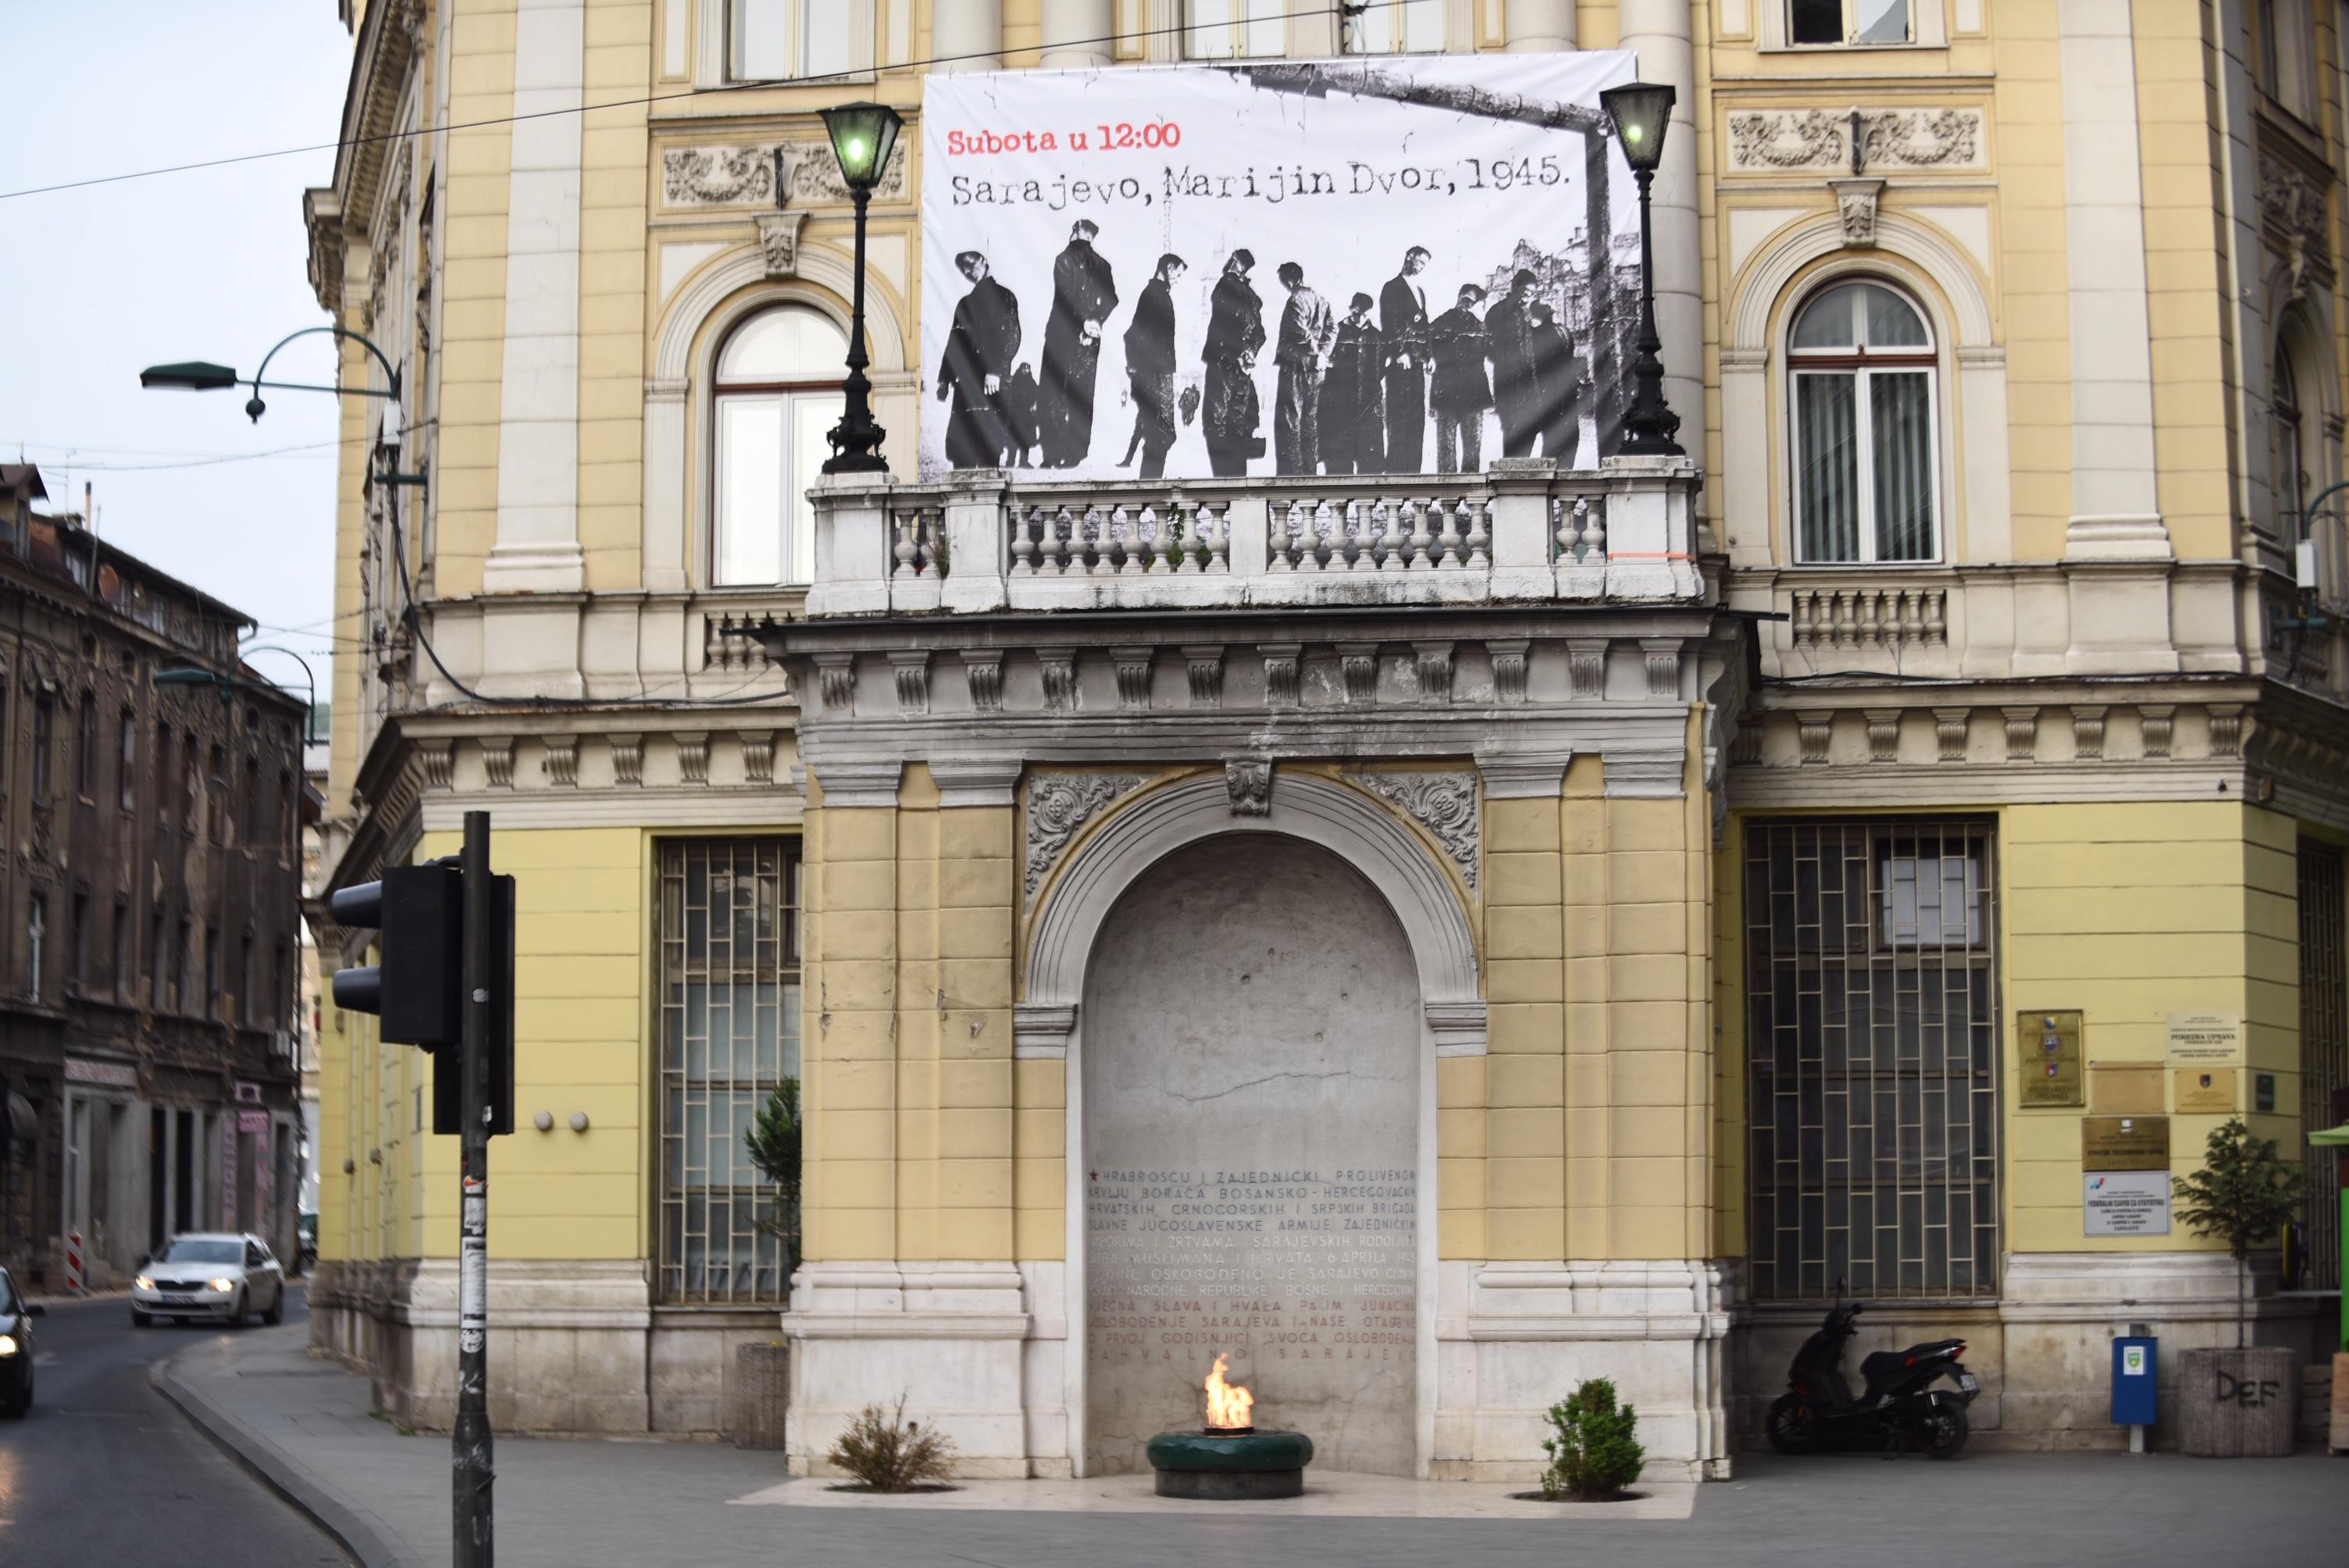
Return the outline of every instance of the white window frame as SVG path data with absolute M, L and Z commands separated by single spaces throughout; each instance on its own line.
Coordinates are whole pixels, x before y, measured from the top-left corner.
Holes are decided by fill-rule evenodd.
M 2258 11 L 2261 85 L 2271 102 L 2305 125 L 2314 128 L 2319 120 L 2315 35 L 2313 12 L 2307 0 L 2262 0 Z
M 1786 318 L 1784 339 L 1787 367 L 1785 435 L 1792 504 L 1788 521 L 1788 558 L 1802 567 L 1932 567 L 1945 562 L 1949 552 L 1949 507 L 1941 424 L 1942 343 L 1932 317 L 1912 293 L 1878 273 L 1842 273 L 1819 279 L 1803 295 Z M 1878 561 L 1874 486 L 1875 451 L 1870 380 L 1877 374 L 1922 374 L 1926 377 L 1928 451 L 1933 513 L 1933 551 L 1928 557 Z M 1804 376 L 1847 375 L 1853 377 L 1857 456 L 1856 491 L 1859 505 L 1857 557 L 1851 561 L 1810 559 L 1806 555 L 1799 383 Z M 1855 351 L 1795 350 L 1794 331 L 1806 312 L 1828 291 L 1846 284 L 1871 284 L 1890 291 L 1918 315 L 1929 339 L 1921 350 L 1883 356 L 1895 362 L 1879 367 L 1842 364 L 1805 370 L 1805 363 L 1866 357 Z
M 1790 11 L 1792 0 L 1758 0 L 1760 29 L 1759 47 L 1764 51 L 1812 52 L 1834 49 L 1874 50 L 1947 47 L 1948 40 L 1945 0 L 1909 0 L 1911 38 L 1899 43 L 1852 42 L 1857 0 L 1844 0 L 1847 41 L 1832 44 L 1793 44 Z
M 1222 26 L 1227 27 L 1231 48 L 1224 54 L 1205 54 L 1195 51 L 1195 36 L 1198 30 L 1216 26 L 1213 21 L 1194 21 L 1197 0 L 1179 0 L 1183 26 L 1179 37 L 1179 57 L 1193 60 L 1227 60 L 1280 58 L 1290 53 L 1291 31 L 1287 16 L 1295 7 L 1290 0 L 1215 0 L 1229 13 Z M 1258 21 L 1269 23 L 1278 31 L 1278 46 L 1268 50 L 1248 48 L 1249 34 Z M 1250 17 L 1251 10 L 1265 13 L 1261 17 Z
M 694 80 L 697 87 L 708 89 L 743 80 L 781 79 L 735 75 L 735 10 L 746 0 L 672 0 L 676 4 L 691 4 L 696 7 L 695 25 Z M 874 0 L 813 0 L 819 4 L 847 7 L 851 57 L 842 70 L 855 77 L 871 77 L 877 33 Z M 799 27 L 802 0 L 769 0 L 792 6 L 792 76 L 802 75 Z
M 804 297 L 765 296 L 725 324 L 709 354 L 709 396 L 703 416 L 708 457 L 704 569 L 706 583 L 716 588 L 805 587 L 812 582 L 814 549 L 812 515 L 804 531 L 798 528 L 794 498 L 815 481 L 816 475 L 794 476 L 783 497 L 790 514 L 778 521 L 784 532 L 781 553 L 782 571 L 773 581 L 734 580 L 723 575 L 724 547 L 730 521 L 727 515 L 725 407 L 729 401 L 771 399 L 780 402 L 787 459 L 799 406 L 803 403 L 836 404 L 843 397 L 844 364 L 840 383 L 770 383 L 745 381 L 728 385 L 719 372 L 728 346 L 759 316 L 773 311 L 796 310 L 812 312 L 847 336 L 848 325 Z
M 1382 49 L 1352 46 L 1352 41 L 1371 19 L 1371 14 L 1343 21 L 1340 43 L 1343 54 L 1372 57 L 1448 52 L 1451 47 L 1451 0 L 1370 0 L 1372 13 L 1388 12 L 1391 38 L 1396 29 L 1406 33 L 1402 43 Z M 1436 36 L 1433 45 L 1413 48 L 1408 43 L 1406 24 L 1433 16 Z

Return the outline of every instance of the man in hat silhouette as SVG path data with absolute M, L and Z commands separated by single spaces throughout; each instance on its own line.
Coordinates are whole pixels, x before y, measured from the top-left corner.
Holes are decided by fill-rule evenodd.
M 1475 308 L 1486 297 L 1484 288 L 1472 284 L 1461 286 L 1455 306 L 1431 323 L 1429 335 L 1433 371 L 1429 397 L 1435 412 L 1438 472 L 1481 472 L 1481 439 L 1485 410 L 1493 407 L 1493 394 L 1485 367 L 1491 341 Z
M 1320 441 L 1325 470 L 1330 475 L 1379 473 L 1383 469 L 1385 341 L 1371 316 L 1373 301 L 1368 293 L 1355 293 L 1348 314 L 1338 325 L 1320 397 Z
M 1001 399 L 1022 336 L 1016 296 L 991 277 L 988 257 L 976 250 L 958 253 L 956 265 L 974 286 L 957 305 L 937 377 L 937 398 L 952 401 L 946 439 L 946 459 L 956 469 L 1005 467 L 1014 448 Z
M 1266 341 L 1261 299 L 1247 279 L 1256 258 L 1245 248 L 1233 251 L 1210 296 L 1210 318 L 1202 356 L 1206 368 L 1206 392 L 1202 420 L 1213 473 L 1219 476 L 1245 476 L 1248 460 L 1262 454 L 1263 441 L 1258 430 L 1260 407 L 1253 377 L 1257 356 Z
M 1067 245 L 1053 264 L 1054 297 L 1045 335 L 1039 408 L 1043 467 L 1071 468 L 1083 460 L 1090 448 L 1097 368 L 1103 325 L 1118 301 L 1110 263 L 1092 247 L 1099 227 L 1089 219 L 1076 222 Z

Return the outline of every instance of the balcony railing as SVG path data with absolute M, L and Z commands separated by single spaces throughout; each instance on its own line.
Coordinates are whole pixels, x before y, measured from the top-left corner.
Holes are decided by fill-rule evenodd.
M 1693 601 L 1704 597 L 1691 516 L 1698 476 L 1686 459 L 1616 459 L 1599 471 L 1559 472 L 1542 459 L 1499 459 L 1485 474 L 1040 482 L 999 470 L 968 470 L 938 483 L 909 484 L 848 475 L 816 490 L 816 577 L 806 603 L 810 616 L 1018 611 L 1426 604 L 1583 601 Z

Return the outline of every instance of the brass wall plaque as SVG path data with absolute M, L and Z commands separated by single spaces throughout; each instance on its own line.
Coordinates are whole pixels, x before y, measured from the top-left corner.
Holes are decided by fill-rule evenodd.
M 2029 1010 L 2017 1014 L 2017 1056 L 2021 1085 L 2021 1103 L 2024 1108 L 2078 1107 L 2085 1104 L 2081 1051 L 2082 1012 L 2075 1010 Z
M 2110 1062 L 2098 1060 L 2089 1063 L 2090 1109 L 2096 1113 L 2115 1115 L 2161 1114 L 2166 1109 L 2163 1064 L 2157 1062 Z
M 2215 1113 L 2230 1114 L 2237 1109 L 2237 1069 L 2230 1068 L 2189 1068 L 2177 1069 L 2174 1110 L 2180 1114 Z
M 2168 1119 L 2163 1116 L 2088 1117 L 2082 1119 L 2082 1168 L 2088 1171 L 2168 1170 L 2169 1166 Z
M 2243 1025 L 2240 1015 L 2210 1013 L 2174 1013 L 2168 1016 L 2168 1057 L 2173 1067 L 2240 1066 L 2243 1060 Z

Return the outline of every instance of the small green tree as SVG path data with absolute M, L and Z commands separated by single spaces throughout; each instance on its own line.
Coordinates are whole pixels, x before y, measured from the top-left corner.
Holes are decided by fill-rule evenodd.
M 803 1121 L 800 1111 L 799 1078 L 786 1076 L 770 1096 L 766 1106 L 756 1114 L 753 1125 L 744 1130 L 746 1153 L 755 1167 L 777 1187 L 778 1214 L 767 1226 L 782 1238 L 785 1251 L 784 1268 L 786 1278 L 796 1266 L 800 1223 Z
M 1636 1411 L 1631 1405 L 1617 1406 L 1617 1392 L 1610 1379 L 1594 1378 L 1582 1382 L 1567 1400 L 1551 1406 L 1547 1418 L 1557 1434 L 1542 1442 L 1552 1461 L 1540 1480 L 1544 1500 L 1605 1501 L 1618 1497 L 1640 1474 L 1645 1452 L 1635 1439 Z
M 2280 1160 L 2275 1141 L 2253 1137 L 2242 1119 L 2234 1117 L 2209 1134 L 2203 1168 L 2174 1182 L 2179 1217 L 2199 1236 L 2225 1240 L 2239 1269 L 2238 1346 L 2242 1347 L 2246 1338 L 2248 1259 L 2251 1249 L 2278 1234 L 2294 1218 L 2302 1195 L 2305 1176 L 2299 1167 Z

